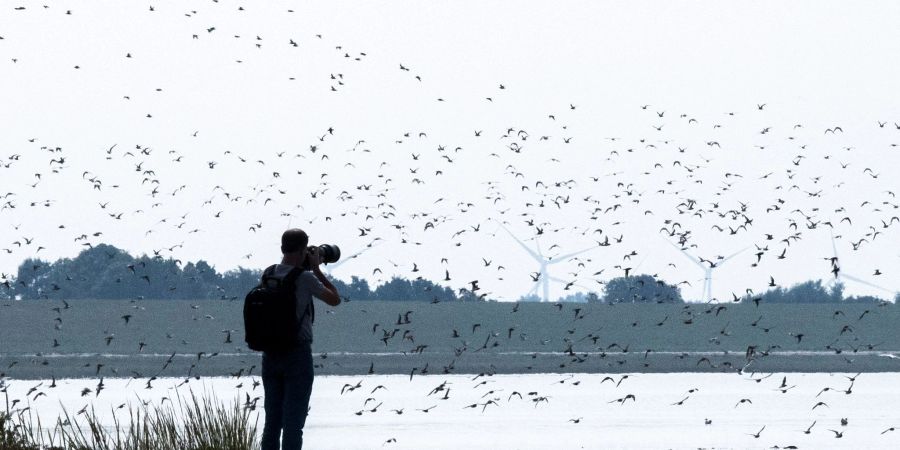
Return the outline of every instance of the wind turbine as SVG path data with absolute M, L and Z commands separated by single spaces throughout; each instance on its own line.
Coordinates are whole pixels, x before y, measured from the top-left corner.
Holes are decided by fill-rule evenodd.
M 528 292 L 528 296 L 536 294 L 539 288 L 541 288 L 543 302 L 549 302 L 549 287 L 550 281 L 568 285 L 570 283 L 565 280 L 549 275 L 547 268 L 551 265 L 570 260 L 573 257 L 591 250 L 597 248 L 597 246 L 593 246 L 585 249 L 563 255 L 552 257 L 544 256 L 541 251 L 539 241 L 535 239 L 536 250 L 531 249 L 522 241 L 514 235 L 499 221 L 495 220 L 527 253 L 539 263 L 538 277 L 532 289 Z
M 712 273 L 714 269 L 721 267 L 729 260 L 750 248 L 749 246 L 742 249 L 714 263 L 705 264 L 698 258 L 690 254 L 683 248 L 666 239 L 663 239 L 668 243 L 677 249 L 687 258 L 696 264 L 704 270 L 704 282 L 701 296 L 703 302 L 709 302 L 712 298 Z
M 830 288 L 840 281 L 843 285 L 845 280 L 848 280 L 886 292 L 892 295 L 891 301 L 897 295 L 897 291 L 892 290 L 864 280 L 850 274 L 848 274 L 840 267 L 839 262 L 834 235 L 832 230 L 831 235 L 831 240 L 833 251 L 834 263 L 837 267 L 837 272 L 834 278 L 825 285 Z

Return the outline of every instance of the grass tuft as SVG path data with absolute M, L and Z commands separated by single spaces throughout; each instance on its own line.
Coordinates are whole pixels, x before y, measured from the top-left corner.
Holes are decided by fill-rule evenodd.
M 28 407 L 14 414 L 0 412 L 0 450 L 249 450 L 258 448 L 257 435 L 258 413 L 252 423 L 250 415 L 254 408 L 240 405 L 239 398 L 229 404 L 223 404 L 206 395 L 200 397 L 190 390 L 190 398 L 184 398 L 177 391 L 175 400 L 152 405 L 142 402 L 137 406 L 128 403 L 127 416 L 124 420 L 113 409 L 113 426 L 104 426 L 93 407 L 78 414 L 74 418 L 63 406 L 63 412 L 52 428 L 46 430 Z

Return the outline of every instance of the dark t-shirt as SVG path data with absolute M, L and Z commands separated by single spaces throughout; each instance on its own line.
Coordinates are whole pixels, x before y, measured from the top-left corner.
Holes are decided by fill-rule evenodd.
M 312 342 L 313 338 L 312 325 L 312 318 L 310 314 L 303 315 L 312 302 L 314 296 L 321 299 L 323 294 L 326 290 L 325 286 L 320 282 L 313 272 L 306 270 L 296 279 L 296 287 L 297 311 L 298 321 L 302 316 L 302 320 L 300 324 L 299 335 L 300 340 Z M 279 278 L 284 278 L 294 266 L 278 263 L 274 270 L 273 275 Z

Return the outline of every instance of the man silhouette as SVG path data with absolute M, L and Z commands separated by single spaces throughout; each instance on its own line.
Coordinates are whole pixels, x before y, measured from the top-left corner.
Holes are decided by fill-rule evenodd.
M 289 350 L 274 352 L 262 352 L 262 378 L 265 394 L 265 422 L 261 445 L 261 450 L 278 450 L 280 445 L 281 450 L 297 450 L 302 448 L 302 437 L 314 378 L 311 347 L 314 313 L 313 296 L 332 306 L 337 306 L 341 301 L 335 287 L 320 270 L 320 258 L 317 247 L 308 248 L 308 235 L 301 229 L 294 228 L 283 232 L 281 249 L 283 256 L 281 263 L 274 266 L 271 276 L 283 278 L 295 267 L 306 269 L 296 280 L 297 318 L 300 322 L 298 344 Z

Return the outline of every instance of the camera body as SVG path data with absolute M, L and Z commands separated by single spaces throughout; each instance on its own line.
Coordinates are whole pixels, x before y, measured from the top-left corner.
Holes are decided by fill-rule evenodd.
M 340 258 L 341 254 L 339 247 L 333 244 L 323 244 L 318 246 L 310 246 L 307 248 L 308 252 L 316 251 L 318 252 L 321 263 L 326 264 L 337 262 Z M 304 269 L 310 270 L 308 260 L 304 262 Z

